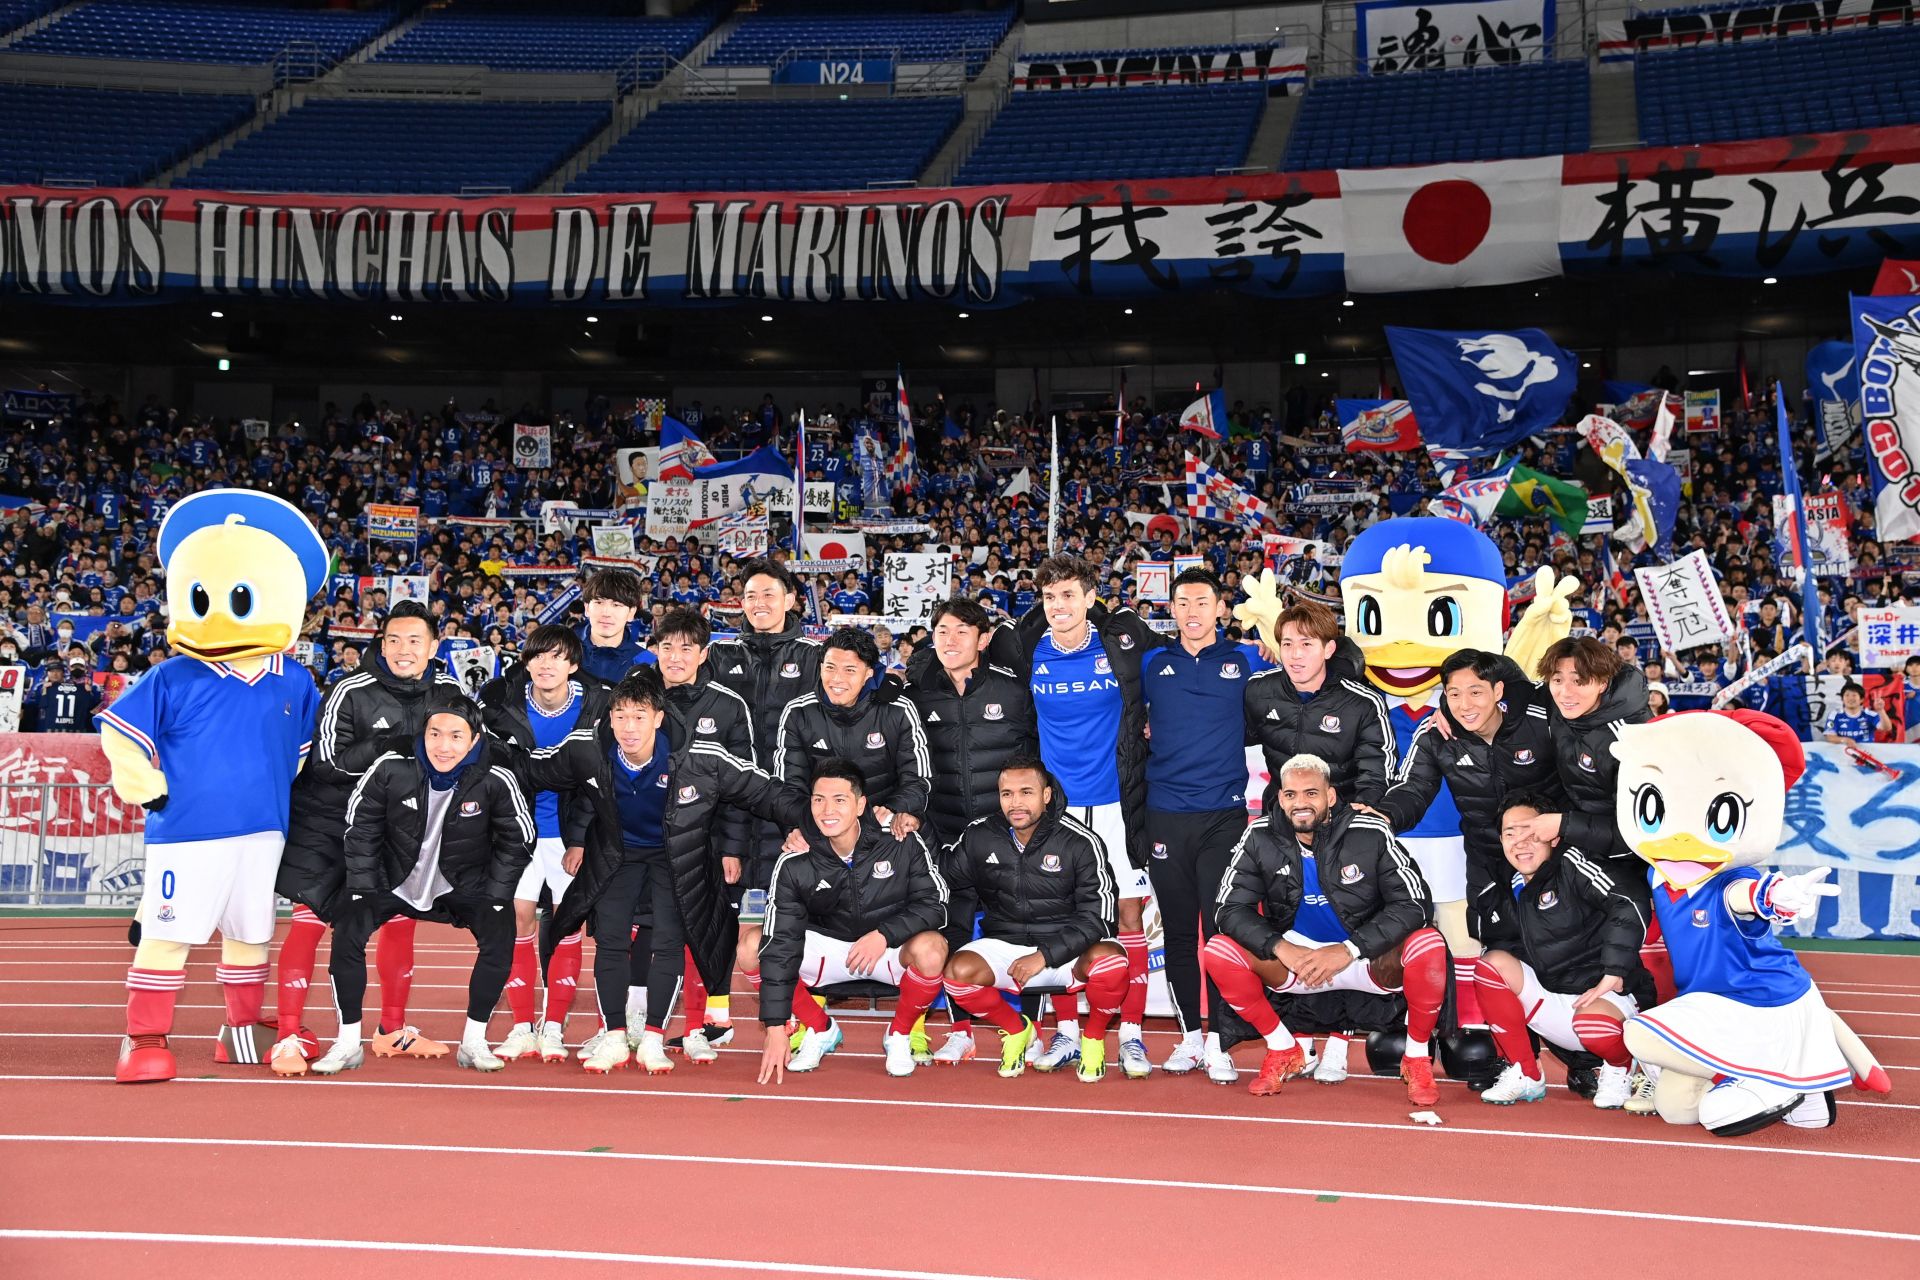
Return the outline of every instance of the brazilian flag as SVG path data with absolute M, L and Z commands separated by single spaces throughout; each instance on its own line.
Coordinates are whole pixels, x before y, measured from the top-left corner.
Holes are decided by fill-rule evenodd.
M 1516 465 L 1511 472 L 1510 483 L 1495 509 L 1495 516 L 1519 519 L 1538 517 L 1548 518 L 1570 537 L 1578 537 L 1586 520 L 1589 496 L 1582 487 L 1571 482 L 1550 476 L 1523 465 Z

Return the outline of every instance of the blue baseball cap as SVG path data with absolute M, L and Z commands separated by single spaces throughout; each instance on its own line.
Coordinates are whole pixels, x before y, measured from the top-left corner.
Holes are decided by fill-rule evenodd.
M 237 488 L 214 488 L 193 493 L 171 507 L 159 529 L 157 551 L 164 567 L 184 539 L 203 529 L 222 526 L 232 519 L 270 535 L 294 552 L 302 570 L 308 598 L 319 592 L 325 584 L 331 555 L 316 529 L 297 507 L 273 494 Z

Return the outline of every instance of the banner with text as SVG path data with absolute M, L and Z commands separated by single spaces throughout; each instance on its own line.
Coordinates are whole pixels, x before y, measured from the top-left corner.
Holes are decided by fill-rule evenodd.
M 1545 0 L 1381 0 L 1354 6 L 1358 17 L 1358 48 L 1371 75 L 1542 61 L 1554 34 L 1554 6 Z
M 1306 80 L 1306 48 L 1290 46 L 1269 46 L 1197 52 L 1148 52 L 1084 55 L 1035 55 L 1014 64 L 1012 85 L 1015 90 L 1055 91 L 1060 90 L 1258 83 L 1283 86 L 1287 92 L 1304 91 Z
M 1738 4 L 1707 12 L 1679 8 L 1597 22 L 1598 57 L 1603 63 L 1630 60 L 1637 53 L 1825 34 L 1880 25 L 1896 25 L 1913 21 L 1915 6 L 1907 0 L 1786 0 L 1777 4 Z
M 1731 639 L 1736 633 L 1704 550 L 1697 550 L 1666 566 L 1635 568 L 1634 574 L 1662 649 L 1669 655 Z

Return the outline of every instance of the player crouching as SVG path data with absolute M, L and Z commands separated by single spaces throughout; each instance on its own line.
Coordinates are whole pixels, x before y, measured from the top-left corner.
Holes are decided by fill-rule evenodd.
M 505 1066 L 486 1043 L 487 1022 L 506 985 L 512 961 L 515 929 L 511 903 L 521 872 L 529 864 L 535 831 L 529 804 L 503 754 L 483 733 L 479 706 L 457 691 L 436 688 L 428 697 L 423 731 L 410 754 L 383 753 L 362 778 L 348 802 L 345 846 L 346 901 L 336 921 L 329 968 L 341 1021 L 337 1040 L 310 1069 L 326 1076 L 362 1065 L 361 1021 L 366 982 L 365 944 L 379 926 L 395 915 L 454 923 L 474 934 L 479 952 L 470 978 L 466 1025 L 455 1057 L 458 1065 L 492 1072 Z
M 939 931 L 945 924 L 947 891 L 926 844 L 916 833 L 899 839 L 868 817 L 864 778 L 857 766 L 834 757 L 820 762 L 813 771 L 809 805 L 815 830 L 803 851 L 784 853 L 775 866 L 764 925 L 741 942 L 740 967 L 760 993 L 760 1017 L 767 1031 L 758 1081 L 783 1081 L 785 1070 L 811 1071 L 842 1042 L 842 1030 L 815 1001 L 808 987 L 870 979 L 899 989 L 899 1003 L 883 1042 L 887 1074 L 906 1077 L 915 1070 L 909 1031 L 940 991 L 947 944 Z M 798 1018 L 806 1031 L 789 1058 L 788 1018 Z
M 1037 758 L 1012 760 L 999 774 L 999 800 L 1004 823 L 984 817 L 969 824 L 944 861 L 951 888 L 975 896 L 985 910 L 984 934 L 951 956 L 945 970 L 946 991 L 961 1009 L 998 1027 L 1003 1035 L 1000 1075 L 1009 1079 L 1023 1073 L 1035 1026 L 999 995 L 1037 988 L 1087 994 L 1089 1013 L 1085 1034 L 1076 1036 L 1072 1020 L 1062 1019 L 1062 1034 L 1076 1040 L 1081 1082 L 1098 1083 L 1105 1071 L 1105 1035 L 1127 992 L 1128 968 L 1125 952 L 1111 938 L 1116 900 L 1107 849 L 1089 828 L 1067 816 L 1065 797 Z
M 1299 997 L 1339 991 L 1385 996 L 1403 991 L 1406 1001 L 1406 1051 L 1400 1068 L 1410 1102 L 1426 1107 L 1439 1101 L 1430 1061 L 1430 1043 L 1444 995 L 1448 956 L 1443 938 L 1430 926 L 1431 898 L 1416 865 L 1383 820 L 1347 806 L 1332 787 L 1326 761 L 1300 753 L 1285 761 L 1265 797 L 1263 816 L 1250 823 L 1231 859 L 1217 898 L 1218 929 L 1203 951 L 1203 965 L 1225 1001 L 1265 1039 L 1268 1051 L 1250 1091 L 1258 1097 L 1274 1094 L 1306 1065 L 1303 1052 L 1269 1003 L 1267 989 Z M 1216 1072 L 1210 1060 L 1208 1078 L 1230 1085 L 1237 1075 Z
M 1495 1083 L 1479 1095 L 1484 1102 L 1502 1105 L 1543 1100 L 1546 1088 L 1528 1028 L 1562 1050 L 1591 1052 L 1602 1059 L 1593 1106 L 1616 1110 L 1628 1104 L 1630 1055 L 1623 1041 L 1622 1022 L 1654 999 L 1653 981 L 1638 959 L 1648 923 L 1644 909 L 1600 864 L 1573 847 L 1538 840 L 1530 820 L 1554 809 L 1544 798 L 1523 794 L 1507 798 L 1501 806 L 1499 837 L 1506 860 L 1514 871 L 1510 893 L 1520 941 L 1515 953 L 1495 950 L 1482 955 L 1475 967 L 1475 984 L 1501 1056 L 1510 1064 Z

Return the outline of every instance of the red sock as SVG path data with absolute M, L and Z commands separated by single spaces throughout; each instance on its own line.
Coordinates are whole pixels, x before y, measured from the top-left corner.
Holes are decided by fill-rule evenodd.
M 1019 1033 L 1024 1024 L 1023 1015 L 1006 1001 L 994 987 L 947 982 L 945 988 L 950 1000 L 956 1008 L 962 1009 L 1009 1034 Z
M 516 937 L 508 984 L 505 991 L 515 1025 L 531 1025 L 534 1019 L 537 974 L 538 970 L 537 932 Z
M 685 980 L 683 1006 L 685 1030 L 690 1031 L 697 1030 L 704 1025 L 707 1000 L 707 988 L 689 949 L 685 963 Z
M 246 1027 L 258 1024 L 261 1020 L 266 982 L 270 972 L 270 966 L 265 963 L 253 966 L 240 966 L 216 965 L 215 977 L 222 987 L 227 1014 L 227 1026 Z
M 1149 952 L 1145 933 L 1126 933 L 1118 936 L 1117 941 L 1125 952 L 1128 965 L 1129 985 L 1121 1008 L 1120 1019 L 1123 1023 L 1140 1024 L 1144 1017 L 1148 993 L 1148 974 Z
M 135 1037 L 145 1035 L 168 1035 L 171 1030 L 177 997 L 185 984 L 184 970 L 159 971 L 135 967 L 129 969 L 126 981 L 128 990 L 126 1035 Z
M 1572 1022 L 1573 1030 L 1583 1046 L 1612 1066 L 1625 1067 L 1630 1065 L 1631 1057 L 1623 1041 L 1623 1023 L 1599 1014 L 1575 1014 Z
M 1127 993 L 1130 975 L 1126 957 L 1107 955 L 1095 960 L 1089 969 L 1085 992 L 1089 1008 L 1084 1034 L 1088 1039 L 1104 1039 L 1115 1014 L 1121 1011 Z
M 417 919 L 402 915 L 388 920 L 378 932 L 376 963 L 380 981 L 382 1007 L 380 1029 L 391 1033 L 405 1027 L 414 967 L 414 948 Z
M 1250 954 L 1223 932 L 1208 939 L 1202 951 L 1201 961 L 1204 976 L 1220 991 L 1222 999 L 1263 1037 L 1278 1029 L 1280 1020 L 1267 998 L 1263 981 L 1250 968 Z
M 815 1001 L 811 992 L 803 981 L 796 980 L 793 990 L 791 1016 L 803 1026 L 817 1032 L 825 1032 L 831 1023 L 824 1008 Z
M 1660 923 L 1657 917 L 1651 920 L 1645 939 L 1639 953 L 1641 962 L 1653 978 L 1658 1003 L 1665 1003 L 1674 999 L 1677 993 L 1670 954 L 1664 941 Z
M 1519 1065 L 1528 1078 L 1541 1079 L 1540 1065 L 1528 1034 L 1525 1011 L 1518 994 L 1509 987 L 1497 969 L 1482 957 L 1472 961 L 1474 983 L 1478 989 L 1479 1002 L 1496 1045 L 1505 1060 Z
M 895 1035 L 907 1035 L 943 989 L 940 976 L 926 977 L 908 965 L 903 971 L 899 988 L 900 994 L 895 1013 L 889 1027 L 889 1033 Z
M 295 906 L 290 930 L 281 945 L 276 1012 L 279 1039 L 297 1035 L 300 1029 L 319 942 L 325 935 L 327 927 L 308 907 Z
M 1477 958 L 1463 958 L 1454 957 L 1452 966 L 1453 970 L 1456 1020 L 1460 1027 L 1476 1027 L 1488 1025 L 1490 1015 L 1484 1011 L 1476 986 L 1476 970 Z
M 549 960 L 547 979 L 546 1022 L 563 1025 L 574 1000 L 581 968 L 583 931 L 577 931 L 559 942 Z M 671 1011 L 661 1010 L 658 1016 L 664 1017 Z
M 1402 947 L 1403 993 L 1407 1003 L 1407 1039 L 1414 1043 L 1425 1043 L 1431 1039 L 1444 998 L 1449 957 L 1444 938 L 1432 927 L 1417 930 L 1407 938 Z

